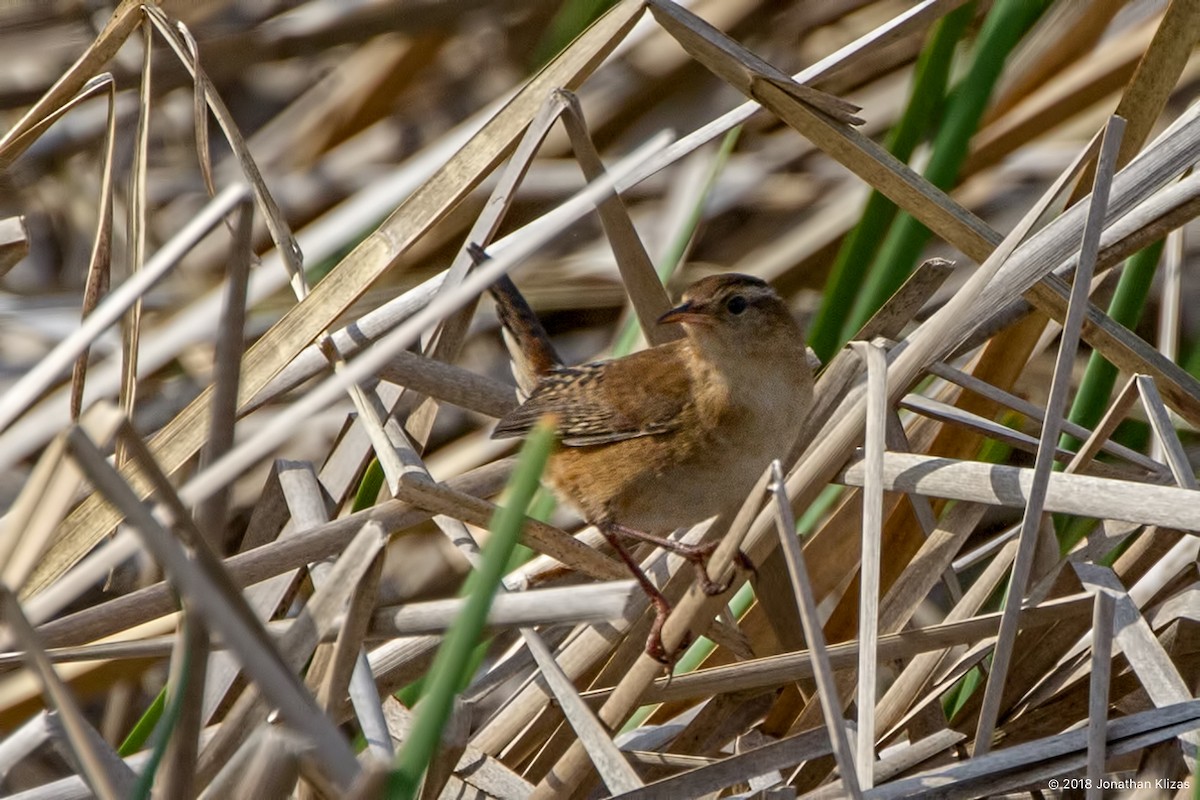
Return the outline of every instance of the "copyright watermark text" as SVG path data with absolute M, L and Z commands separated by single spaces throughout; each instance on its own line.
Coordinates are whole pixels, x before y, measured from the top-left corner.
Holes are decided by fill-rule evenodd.
M 1162 778 L 1157 779 L 1113 778 L 1104 777 L 1098 781 L 1098 789 L 1124 790 L 1155 789 L 1178 791 L 1189 787 L 1188 781 Z M 1090 778 L 1076 777 L 1074 778 L 1053 778 L 1048 781 L 1048 788 L 1052 790 L 1088 789 L 1093 788 L 1093 782 Z

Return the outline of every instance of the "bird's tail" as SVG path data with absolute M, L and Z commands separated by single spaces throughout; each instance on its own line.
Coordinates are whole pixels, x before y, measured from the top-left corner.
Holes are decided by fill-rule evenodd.
M 489 289 L 495 303 L 498 316 L 504 329 L 505 339 L 513 361 L 514 376 L 523 395 L 527 396 L 542 377 L 563 364 L 543 326 L 522 294 L 510 278 L 506 275 L 498 279 Z M 487 260 L 489 256 L 476 244 L 470 244 L 467 249 L 477 265 Z

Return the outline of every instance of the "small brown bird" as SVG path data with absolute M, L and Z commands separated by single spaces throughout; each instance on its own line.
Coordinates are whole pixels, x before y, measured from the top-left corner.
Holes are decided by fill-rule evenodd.
M 539 321 L 512 282 L 505 277 L 492 288 L 501 322 L 515 343 L 518 381 L 529 397 L 497 424 L 493 437 L 523 436 L 546 414 L 557 418 L 561 446 L 550 460 L 548 479 L 554 490 L 602 532 L 633 572 L 657 609 L 646 652 L 660 661 L 670 662 L 661 642 L 661 627 L 671 607 L 620 543 L 621 534 L 669 548 L 702 567 L 716 545 L 689 546 L 664 538 L 670 531 L 702 521 L 743 500 L 772 459 L 785 457 L 798 437 L 812 402 L 812 378 L 803 336 L 783 301 L 764 281 L 747 275 L 723 274 L 702 279 L 688 288 L 681 304 L 660 317 L 659 324 L 681 323 L 686 337 L 621 358 L 568 367 L 562 365 Z M 705 591 L 716 594 L 728 588 L 711 583 L 701 568 Z

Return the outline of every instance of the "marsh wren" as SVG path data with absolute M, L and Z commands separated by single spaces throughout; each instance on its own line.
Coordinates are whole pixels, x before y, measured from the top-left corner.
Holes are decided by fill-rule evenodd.
M 705 591 L 718 595 L 728 587 L 713 584 L 702 567 L 716 545 L 688 545 L 664 538 L 671 531 L 703 521 L 742 501 L 773 458 L 784 458 L 799 435 L 811 404 L 813 383 L 803 335 L 781 298 L 762 279 L 740 274 L 722 274 L 698 280 L 685 291 L 682 303 L 662 316 L 657 322 L 682 324 L 686 337 L 620 358 L 570 367 L 563 366 L 541 325 L 511 280 L 503 278 L 492 289 L 500 319 L 513 340 L 517 376 L 527 399 L 497 423 L 493 438 L 523 436 L 546 414 L 556 418 L 561 445 L 550 459 L 548 481 L 558 494 L 598 528 L 629 567 L 655 606 L 656 616 L 647 645 L 648 655 L 667 663 L 660 632 L 671 606 L 621 544 L 622 534 L 671 549 L 699 566 Z

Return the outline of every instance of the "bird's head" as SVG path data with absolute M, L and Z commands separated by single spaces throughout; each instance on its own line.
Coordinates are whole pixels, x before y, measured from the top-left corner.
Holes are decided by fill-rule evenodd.
M 690 286 L 685 292 L 681 303 L 660 317 L 658 323 L 681 323 L 690 337 L 703 347 L 720 346 L 724 349 L 747 350 L 770 345 L 781 336 L 791 339 L 799 336 L 799 330 L 786 305 L 774 290 L 764 281 L 756 277 L 734 273 L 727 273 L 703 278 Z

